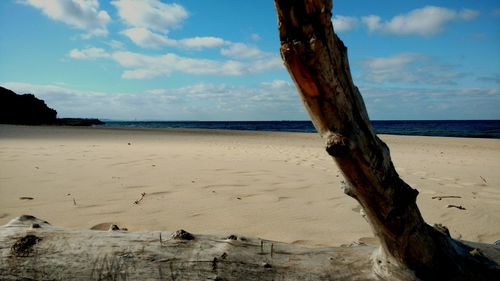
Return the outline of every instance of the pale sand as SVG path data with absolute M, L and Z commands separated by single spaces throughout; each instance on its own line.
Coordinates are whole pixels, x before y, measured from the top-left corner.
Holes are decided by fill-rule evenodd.
M 191 232 L 222 235 L 240 234 L 313 246 L 331 246 L 361 241 L 371 242 L 372 234 L 368 225 L 359 214 L 359 207 L 355 200 L 343 194 L 340 188 L 341 176 L 334 162 L 324 151 L 322 141 L 317 134 L 190 130 L 104 129 L 90 128 L 32 127 L 0 125 L 0 225 L 21 214 L 31 214 L 44 219 L 55 225 L 88 229 L 100 223 L 115 223 L 132 231 L 185 229 Z M 441 223 L 449 227 L 452 237 L 491 244 L 500 238 L 500 140 L 396 136 L 381 136 L 390 147 L 395 165 L 402 178 L 419 191 L 418 204 L 425 219 L 430 224 Z M 457 199 L 430 199 L 438 195 L 462 196 Z M 461 205 L 467 209 L 447 208 L 448 204 Z M 133 204 L 143 192 L 147 193 L 138 204 Z M 20 200 L 24 196 L 34 200 Z

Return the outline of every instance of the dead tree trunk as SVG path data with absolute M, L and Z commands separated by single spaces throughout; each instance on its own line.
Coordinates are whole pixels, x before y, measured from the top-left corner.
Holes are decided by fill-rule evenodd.
M 372 127 L 362 98 L 357 87 L 353 84 L 347 56 L 347 49 L 334 32 L 332 25 L 331 1 L 319 0 L 290 1 L 286 0 L 275 0 L 278 15 L 282 57 L 317 130 L 326 140 L 326 150 L 335 160 L 348 182 L 344 192 L 354 198 L 361 204 L 374 233 L 379 239 L 382 245 L 375 263 L 376 274 L 384 278 L 411 279 L 413 274 L 418 278 L 426 280 L 483 280 L 499 278 L 499 270 L 496 264 L 479 256 L 472 256 L 468 247 L 425 223 L 416 204 L 417 190 L 413 189 L 400 178 L 392 163 L 388 147 L 376 135 Z

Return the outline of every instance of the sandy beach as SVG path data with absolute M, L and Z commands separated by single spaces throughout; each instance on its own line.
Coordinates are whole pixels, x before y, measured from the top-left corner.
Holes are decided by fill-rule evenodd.
M 316 134 L 172 129 L 124 129 L 57 127 L 36 127 L 0 125 L 0 225 L 21 214 L 30 214 L 46 220 L 55 225 L 88 229 L 99 224 L 111 222 L 132 231 L 185 229 L 194 233 L 217 234 L 241 234 L 309 246 L 333 246 L 357 242 L 374 243 L 369 226 L 359 214 L 360 207 L 355 200 L 343 194 L 340 187 L 343 178 L 332 159 L 324 152 L 322 139 Z M 383 135 L 382 139 L 389 145 L 396 168 L 402 178 L 419 191 L 418 205 L 426 221 L 431 224 L 438 223 L 446 225 L 454 238 L 489 243 L 500 240 L 500 141 L 492 139 L 476 139 L 400 136 Z M 439 200 L 434 196 L 457 196 Z M 465 209 L 460 209 L 449 205 L 461 206 Z

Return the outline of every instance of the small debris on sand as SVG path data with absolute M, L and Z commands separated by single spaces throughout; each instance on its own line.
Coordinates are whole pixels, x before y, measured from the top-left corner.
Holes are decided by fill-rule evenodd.
M 117 231 L 121 229 L 116 225 L 116 224 L 112 224 L 109 228 L 108 231 Z
M 447 205 L 447 208 L 456 208 L 462 210 L 466 210 L 466 208 L 460 205 L 455 205 L 449 204 L 451 205 Z
M 447 198 L 463 198 L 460 196 L 449 196 L 443 195 L 445 196 L 433 196 L 432 199 L 436 199 L 441 200 Z
M 479 176 L 486 185 L 487 183 L 486 179 L 481 176 Z
M 142 192 L 140 198 L 134 201 L 134 204 L 139 204 L 143 199 L 146 194 L 145 192 Z
M 236 240 L 239 238 L 235 235 L 231 235 L 227 237 L 226 240 Z
M 34 200 L 34 198 L 33 197 L 29 197 L 23 196 L 18 198 L 20 199 L 18 200 Z

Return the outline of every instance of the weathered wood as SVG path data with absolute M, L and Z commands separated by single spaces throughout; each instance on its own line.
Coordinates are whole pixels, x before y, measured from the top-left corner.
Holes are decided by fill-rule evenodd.
M 133 233 L 122 231 L 115 225 L 110 225 L 108 231 L 70 229 L 53 226 L 47 222 L 31 216 L 21 216 L 0 227 L 0 280 L 194 280 L 379 280 L 373 271 L 372 255 L 377 246 L 360 245 L 319 249 L 310 249 L 295 245 L 260 239 L 233 235 L 224 236 L 194 235 L 184 231 L 169 232 L 163 231 L 156 231 Z M 472 255 L 487 256 L 499 259 L 498 248 L 493 245 L 471 244 Z
M 400 178 L 393 165 L 387 145 L 376 136 L 370 122 L 362 97 L 351 76 L 347 54 L 347 49 L 334 32 L 332 25 L 332 1 L 318 0 L 290 1 L 283 0 L 275 0 L 278 15 L 282 57 L 317 130 L 326 140 L 326 150 L 335 160 L 349 183 L 345 189 L 345 193 L 354 198 L 361 204 L 374 233 L 380 239 L 381 248 L 375 260 L 375 271 L 382 278 L 438 280 L 498 280 L 500 271 L 497 264 L 481 257 L 469 254 L 470 248 L 437 230 L 425 223 L 416 204 L 417 191 L 413 189 Z
M 310 249 L 294 245 L 254 238 L 246 238 L 233 235 L 222 237 L 203 235 L 192 236 L 181 231 L 171 233 L 156 231 L 136 233 L 130 233 L 122 231 L 102 231 L 67 229 L 53 226 L 44 221 L 31 216 L 22 216 L 0 227 L 0 280 L 239 280 L 376 280 L 376 276 L 372 273 L 370 255 L 376 249 L 372 246 L 360 246 L 319 249 Z
M 401 180 L 393 167 L 388 148 L 373 132 L 360 93 L 352 82 L 345 46 L 334 33 L 331 24 L 331 2 L 322 0 L 287 1 L 275 0 L 280 24 L 281 53 L 317 129 L 326 140 L 326 151 L 334 157 L 349 183 L 345 188 L 345 192 L 360 202 L 375 233 L 381 242 L 382 247 L 364 246 L 312 249 L 254 238 L 220 237 L 201 235 L 192 236 L 185 232 L 159 232 L 127 233 L 112 225 L 116 231 L 91 231 L 59 228 L 31 216 L 22 216 L 0 227 L 0 280 L 379 280 L 499 280 L 500 270 L 491 253 L 498 253 L 499 249 L 492 245 L 469 245 L 452 239 L 444 226 L 431 227 L 425 223 L 415 203 L 418 192 Z

